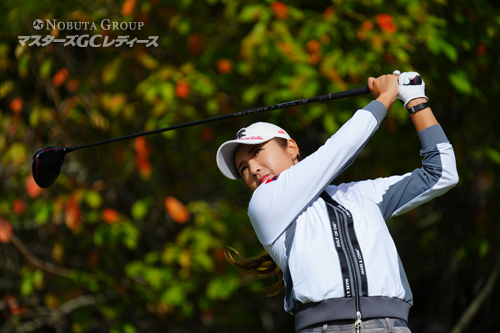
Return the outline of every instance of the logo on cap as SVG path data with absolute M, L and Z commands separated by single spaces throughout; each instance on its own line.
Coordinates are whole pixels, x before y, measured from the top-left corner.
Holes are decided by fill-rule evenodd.
M 285 135 L 286 135 L 286 132 L 282 130 L 278 130 L 278 133 Z
M 236 139 L 240 139 L 245 136 L 247 135 L 243 133 L 247 130 L 245 129 L 241 129 L 241 130 L 237 132 L 235 139 L 236 141 Z

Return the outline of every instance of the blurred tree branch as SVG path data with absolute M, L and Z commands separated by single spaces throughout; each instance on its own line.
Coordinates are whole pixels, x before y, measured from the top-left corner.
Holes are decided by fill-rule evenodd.
M 117 293 L 108 293 L 110 294 L 96 295 L 88 295 L 77 297 L 63 304 L 49 315 L 48 318 L 44 318 L 42 314 L 39 318 L 36 318 L 32 321 L 25 323 L 17 327 L 16 330 L 20 332 L 30 332 L 35 330 L 45 325 L 45 324 L 54 325 L 61 317 L 74 311 L 82 307 L 95 305 L 104 303 L 118 297 Z
M 50 263 L 43 261 L 36 257 L 13 233 L 10 237 L 12 242 L 27 259 L 36 266 L 45 271 L 61 276 L 69 278 L 71 275 L 71 270 L 64 268 L 59 267 Z
M 465 332 L 468 326 L 474 317 L 480 309 L 482 305 L 488 298 L 491 294 L 498 279 L 500 272 L 500 256 L 499 256 L 491 273 L 486 283 L 481 291 L 472 302 L 461 317 L 459 321 L 455 326 L 451 332 L 454 333 L 460 333 Z

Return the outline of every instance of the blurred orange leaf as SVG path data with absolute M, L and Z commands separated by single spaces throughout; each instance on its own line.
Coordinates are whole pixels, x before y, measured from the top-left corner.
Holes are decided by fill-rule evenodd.
M 197 56 L 201 54 L 202 50 L 202 47 L 203 39 L 201 35 L 197 33 L 192 33 L 188 38 L 188 42 L 187 40 L 189 50 L 193 56 Z
M 321 44 L 319 41 L 315 40 L 310 40 L 306 45 L 306 47 L 309 53 L 308 62 L 312 65 L 317 65 L 321 58 Z
M 135 162 L 138 169 L 140 173 L 143 177 L 149 177 L 151 173 L 152 169 L 151 162 L 150 164 L 149 158 L 141 155 L 137 155 L 135 158 Z
M 12 204 L 14 213 L 18 215 L 21 215 L 25 211 L 26 205 L 24 201 L 20 199 L 15 199 Z
M 66 80 L 69 74 L 69 70 L 66 68 L 62 68 L 54 75 L 52 80 L 55 87 L 60 87 Z
M 134 146 L 136 153 L 135 159 L 135 163 L 140 173 L 144 177 L 149 177 L 151 173 L 152 168 L 149 159 L 150 154 L 145 137 L 139 137 L 135 139 Z
M 479 44 L 477 47 L 477 54 L 481 56 L 483 56 L 487 54 L 487 47 L 483 44 Z
M 75 79 L 74 79 L 67 82 L 66 87 L 68 91 L 72 92 L 76 91 L 79 87 L 80 85 L 80 81 Z
M 180 201 L 175 198 L 171 196 L 170 196 L 165 199 L 165 206 L 167 211 L 172 218 L 175 222 L 180 224 L 185 223 L 189 220 L 190 216 L 190 214 L 188 210 Z
M 188 97 L 190 93 L 190 87 L 187 81 L 182 80 L 178 82 L 175 88 L 175 94 L 179 99 L 183 99 Z
M 161 315 L 163 315 L 174 310 L 174 306 L 170 305 L 166 303 L 160 302 L 157 306 L 156 308 L 157 312 Z
M 321 44 L 316 40 L 311 40 L 306 44 L 306 48 L 307 48 L 309 52 L 316 52 L 321 50 Z
M 121 14 L 124 16 L 127 16 L 131 14 L 135 6 L 136 2 L 136 0 L 126 0 L 122 6 L 121 10 Z
M 10 106 L 11 110 L 17 115 L 19 115 L 22 109 L 23 105 L 23 101 L 21 98 L 17 97 L 11 101 Z
M 119 219 L 119 212 L 113 209 L 105 209 L 103 213 L 103 218 L 106 223 L 112 224 L 118 221 Z
M 82 223 L 80 207 L 75 194 L 73 194 L 70 199 L 66 206 L 65 215 L 65 223 L 68 228 L 74 232 L 77 232 Z
M 280 42 L 279 45 L 280 49 L 286 54 L 288 55 L 292 55 L 293 53 L 293 45 L 289 44 L 291 43 L 284 42 Z
M 226 59 L 219 59 L 217 62 L 217 66 L 220 73 L 223 74 L 227 74 L 231 72 L 232 68 L 232 63 L 230 60 Z
M 223 248 L 219 248 L 215 250 L 214 250 L 213 254 L 212 254 L 216 261 L 220 262 L 224 262 L 225 261 L 225 257 L 224 250 Z
M 361 29 L 365 31 L 368 31 L 372 29 L 374 25 L 372 21 L 370 20 L 366 20 L 368 21 L 363 22 L 361 26 Z
M 26 189 L 29 196 L 33 199 L 34 199 L 37 197 L 38 197 L 42 190 L 36 183 L 34 179 L 32 174 L 29 174 L 26 178 Z
M 395 33 L 397 31 L 397 27 L 394 23 L 393 21 L 393 17 L 389 14 L 381 13 L 376 16 L 376 19 L 378 24 L 382 30 L 391 34 Z
M 277 1 L 271 3 L 270 6 L 273 12 L 274 16 L 278 19 L 285 19 L 288 17 L 288 13 L 289 13 L 287 5 L 281 2 Z
M 8 243 L 10 242 L 10 238 L 13 233 L 13 230 L 9 222 L 5 219 L 1 217 L 0 218 L 0 242 L 4 243 Z
M 331 19 L 334 15 L 335 14 L 335 10 L 332 6 L 328 6 L 330 7 L 327 7 L 323 14 L 323 20 L 327 21 Z
M 356 34 L 357 39 L 361 41 L 364 41 L 366 39 L 366 35 L 365 31 L 358 31 Z
M 114 111 L 123 107 L 123 106 L 126 102 L 126 99 L 125 95 L 121 94 L 115 94 L 109 99 L 109 103 L 108 105 L 111 111 Z
M 8 311 L 14 315 L 18 315 L 21 313 L 21 309 L 18 304 L 17 300 L 14 296 L 7 294 L 3 296 L 3 303 Z
M 134 147 L 137 154 L 143 156 L 149 156 L 149 147 L 148 149 L 146 138 L 143 136 L 139 137 L 137 137 L 134 142 Z

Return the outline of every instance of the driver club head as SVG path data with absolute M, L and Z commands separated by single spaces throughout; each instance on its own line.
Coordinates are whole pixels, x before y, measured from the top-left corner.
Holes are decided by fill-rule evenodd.
M 56 180 L 61 170 L 66 153 L 71 151 L 71 149 L 59 147 L 46 147 L 38 150 L 33 156 L 32 169 L 33 178 L 39 187 L 44 188 L 50 187 Z

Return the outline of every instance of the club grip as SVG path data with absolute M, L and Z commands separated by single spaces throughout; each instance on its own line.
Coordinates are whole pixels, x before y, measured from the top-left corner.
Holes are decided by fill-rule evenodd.
M 329 94 L 329 100 L 342 99 L 340 98 L 352 97 L 370 93 L 369 86 L 364 86 L 366 87 L 357 88 L 345 91 L 338 92 Z
M 410 80 L 409 86 L 410 85 L 421 85 L 423 81 L 422 80 L 421 76 L 418 75 L 413 78 L 415 79 Z

